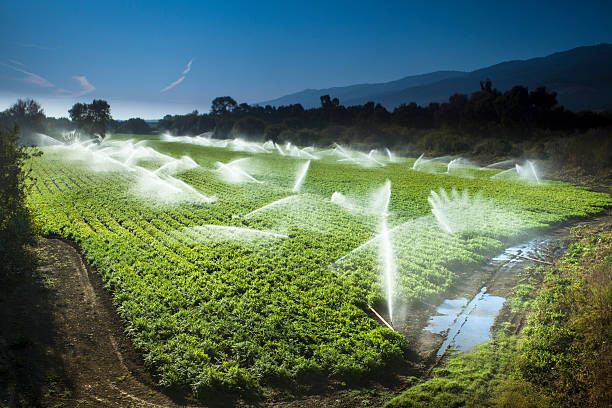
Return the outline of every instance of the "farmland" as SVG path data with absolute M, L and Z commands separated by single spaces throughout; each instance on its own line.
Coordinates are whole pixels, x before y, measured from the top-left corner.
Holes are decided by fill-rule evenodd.
M 504 170 L 466 166 L 451 172 L 446 163 L 434 160 L 414 169 L 415 158 L 398 158 L 382 153 L 369 156 L 338 148 L 327 151 L 244 143 L 194 143 L 197 139 L 167 137 L 129 140 L 129 136 L 118 136 L 98 146 L 51 146 L 31 161 L 35 183 L 27 201 L 43 233 L 70 239 L 78 245 L 88 263 L 100 273 L 130 338 L 162 385 L 188 389 L 198 396 L 214 390 L 259 392 L 265 387 L 308 382 L 316 378 L 353 379 L 368 377 L 405 358 L 411 344 L 370 316 L 367 306 L 372 305 L 388 316 L 377 248 L 380 241 L 380 212 L 375 193 L 387 180 L 391 183 L 388 223 L 397 272 L 392 296 L 399 303 L 421 302 L 444 292 L 455 283 L 455 266 L 479 263 L 506 243 L 570 218 L 592 215 L 612 203 L 609 196 L 556 181 L 535 182 L 514 177 L 494 177 Z M 438 205 L 443 217 L 432 215 L 432 203 Z M 297 184 L 301 169 L 306 168 L 303 179 Z

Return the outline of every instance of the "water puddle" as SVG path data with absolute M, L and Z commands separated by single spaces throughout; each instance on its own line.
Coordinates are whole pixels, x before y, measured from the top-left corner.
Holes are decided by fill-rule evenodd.
M 506 299 L 500 296 L 495 296 L 488 292 L 487 287 L 483 286 L 478 293 L 469 300 L 464 297 L 452 299 L 445 299 L 436 309 L 436 315 L 431 316 L 424 330 L 436 334 L 446 334 L 443 342 L 437 352 L 437 356 L 441 357 L 451 347 L 458 351 L 469 351 L 475 346 L 490 339 L 491 334 L 490 330 L 503 306 Z M 501 254 L 491 259 L 488 267 L 492 270 L 492 278 L 488 285 L 493 287 L 502 285 L 515 268 L 527 261 L 532 260 L 537 257 L 538 250 L 547 240 L 535 239 L 526 243 L 508 248 Z
M 533 239 L 531 241 L 505 249 L 503 253 L 491 259 L 491 264 L 496 264 L 503 263 L 507 266 L 517 263 L 524 262 L 526 258 L 537 252 L 540 247 L 546 243 L 549 239 Z
M 438 334 L 447 332 L 446 337 L 436 355 L 440 358 L 450 346 L 459 351 L 467 351 L 490 338 L 490 330 L 506 299 L 498 296 L 493 296 L 487 292 L 487 287 L 483 287 L 478 294 L 468 302 L 466 298 L 446 299 L 437 309 L 438 315 L 432 317 L 425 330 Z
M 433 333 L 439 334 L 449 329 L 467 304 L 468 300 L 465 298 L 460 298 L 456 299 L 445 299 L 444 301 L 436 310 L 437 315 L 430 318 L 428 325 L 425 329 Z

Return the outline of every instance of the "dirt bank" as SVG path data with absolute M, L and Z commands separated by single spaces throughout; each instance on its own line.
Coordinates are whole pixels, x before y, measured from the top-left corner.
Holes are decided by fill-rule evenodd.
M 6 386 L 6 396 L 1 396 L 7 406 L 115 407 L 166 407 L 179 406 L 183 401 L 174 401 L 156 389 L 129 342 L 125 337 L 120 322 L 114 313 L 108 296 L 85 266 L 76 250 L 69 244 L 57 239 L 42 239 L 35 250 L 40 260 L 40 265 L 33 279 L 23 279 L 15 284 L 0 302 L 1 337 L 5 340 L 3 365 L 9 374 Z

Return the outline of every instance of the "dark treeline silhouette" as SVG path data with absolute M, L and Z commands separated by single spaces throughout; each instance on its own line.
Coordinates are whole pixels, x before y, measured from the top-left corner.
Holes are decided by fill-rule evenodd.
M 320 108 L 305 109 L 299 104 L 283 106 L 262 106 L 239 103 L 227 95 L 213 99 L 210 112 L 202 114 L 197 111 L 183 115 L 167 115 L 156 124 L 135 118 L 124 121 L 113 120 L 110 114 L 110 106 L 104 101 L 95 101 L 90 104 L 77 104 L 70 111 L 72 121 L 66 118 L 46 118 L 42 109 L 34 100 L 19 101 L 13 106 L 0 114 L 0 124 L 18 125 L 21 129 L 45 133 L 62 140 L 63 131 L 77 129 L 84 132 L 83 137 L 96 133 L 102 136 L 107 130 L 114 133 L 148 134 L 168 132 L 175 135 L 195 135 L 212 131 L 217 139 L 238 137 L 324 147 L 336 143 L 346 144 L 365 149 L 389 147 L 401 154 L 417 155 L 423 153 L 430 155 L 459 154 L 485 161 L 497 158 L 525 157 L 552 161 L 560 167 L 572 167 L 590 174 L 612 174 L 612 114 L 608 112 L 573 112 L 558 104 L 557 95 L 542 87 L 530 90 L 523 86 L 516 86 L 504 92 L 495 89 L 489 79 L 481 82 L 480 89 L 470 95 L 454 94 L 445 102 L 420 106 L 415 103 L 403 104 L 391 111 L 374 102 L 344 107 L 339 99 L 326 94 L 320 97 Z
M 242 136 L 269 139 L 277 142 L 290 141 L 295 143 L 325 145 L 335 141 L 393 146 L 408 143 L 406 132 L 398 128 L 418 130 L 445 129 L 481 137 L 490 137 L 501 131 L 505 137 L 515 140 L 536 138 L 546 131 L 570 133 L 612 125 L 612 116 L 607 113 L 581 112 L 577 113 L 567 110 L 558 104 L 556 94 L 542 87 L 529 91 L 525 86 L 516 86 L 504 93 L 494 89 L 490 80 L 481 81 L 481 89 L 470 95 L 454 94 L 444 103 L 432 103 L 426 106 L 420 106 L 414 103 L 400 105 L 392 111 L 374 102 L 348 107 L 341 105 L 339 99 L 325 95 L 321 96 L 321 107 L 306 110 L 299 104 L 275 107 L 251 105 L 237 102 L 229 96 L 219 97 L 213 101 L 210 113 L 202 115 L 196 111 L 186 115 L 167 115 L 158 124 L 159 129 L 178 134 L 197 134 L 211 131 L 219 138 Z

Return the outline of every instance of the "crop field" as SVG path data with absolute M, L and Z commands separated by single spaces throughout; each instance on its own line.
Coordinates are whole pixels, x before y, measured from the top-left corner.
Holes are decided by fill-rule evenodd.
M 320 378 L 351 379 L 370 376 L 404 357 L 411 344 L 370 316 L 367 306 L 372 305 L 391 321 L 394 305 L 425 301 L 454 285 L 457 266 L 475 265 L 511 241 L 570 218 L 591 215 L 612 204 L 609 196 L 559 182 L 523 176 L 521 168 L 507 170 L 477 167 L 455 161 L 453 166 L 442 161 L 395 157 L 389 152 L 365 154 L 343 148 L 319 149 L 184 137 L 139 137 L 130 141 L 126 135 L 95 145 L 86 143 L 42 148 L 44 154 L 31 160 L 35 182 L 27 201 L 44 233 L 69 238 L 79 245 L 87 262 L 100 273 L 132 340 L 162 384 L 189 389 L 197 395 L 214 390 L 253 391 Z

